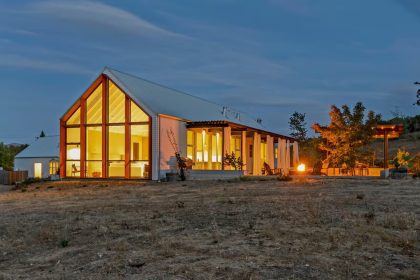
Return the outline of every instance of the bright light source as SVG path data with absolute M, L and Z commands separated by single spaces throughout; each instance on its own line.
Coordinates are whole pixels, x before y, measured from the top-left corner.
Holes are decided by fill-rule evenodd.
M 80 160 L 80 148 L 74 148 L 67 151 L 67 159 L 70 160 Z
M 297 171 L 302 172 L 303 172 L 307 169 L 306 168 L 305 164 L 301 163 L 303 164 L 299 164 L 297 167 Z

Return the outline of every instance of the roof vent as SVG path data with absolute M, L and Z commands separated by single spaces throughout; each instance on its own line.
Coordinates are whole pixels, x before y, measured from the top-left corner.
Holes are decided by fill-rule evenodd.
M 256 119 L 257 123 L 262 124 L 262 119 L 260 118 L 258 118 Z
M 229 109 L 225 106 L 223 106 L 222 111 L 222 115 L 225 117 L 227 117 L 227 109 Z
M 240 121 L 241 117 L 240 119 L 240 113 L 238 112 L 236 112 L 235 116 L 238 121 Z

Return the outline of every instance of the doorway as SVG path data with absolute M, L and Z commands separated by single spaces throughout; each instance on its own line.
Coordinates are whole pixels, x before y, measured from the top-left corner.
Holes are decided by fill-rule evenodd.
M 34 178 L 42 178 L 42 163 L 34 163 Z

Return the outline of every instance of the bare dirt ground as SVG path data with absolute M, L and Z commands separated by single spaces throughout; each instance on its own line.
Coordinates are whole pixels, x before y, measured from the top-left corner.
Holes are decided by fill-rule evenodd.
M 0 193 L 0 279 L 386 279 L 420 279 L 420 180 L 383 180 L 327 179 L 319 180 L 301 179 L 290 182 L 270 181 L 221 181 L 162 183 L 114 182 L 80 182 L 48 183 L 32 186 L 26 190 Z

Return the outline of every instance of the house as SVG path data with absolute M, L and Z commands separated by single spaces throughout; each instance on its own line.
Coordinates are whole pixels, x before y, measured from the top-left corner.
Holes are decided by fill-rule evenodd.
M 293 138 L 279 134 L 266 128 L 261 121 L 246 114 L 182 92 L 106 67 L 99 76 L 62 117 L 60 121 L 60 172 L 62 178 L 138 178 L 158 180 L 173 168 L 171 164 L 174 152 L 167 133 L 172 133 L 182 155 L 191 159 L 194 163 L 192 171 L 213 173 L 217 176 L 227 173 L 230 167 L 222 164 L 223 156 L 227 153 L 234 153 L 244 161 L 245 174 L 258 175 L 262 173 L 263 162 L 267 162 L 272 168 L 277 166 L 288 172 L 292 163 L 297 163 L 298 159 L 297 155 L 298 143 Z
M 28 171 L 28 177 L 39 178 L 45 178 L 49 177 L 53 175 L 57 175 L 59 170 L 59 136 L 47 136 L 45 137 L 40 137 L 26 148 L 15 156 L 14 165 L 15 171 Z

